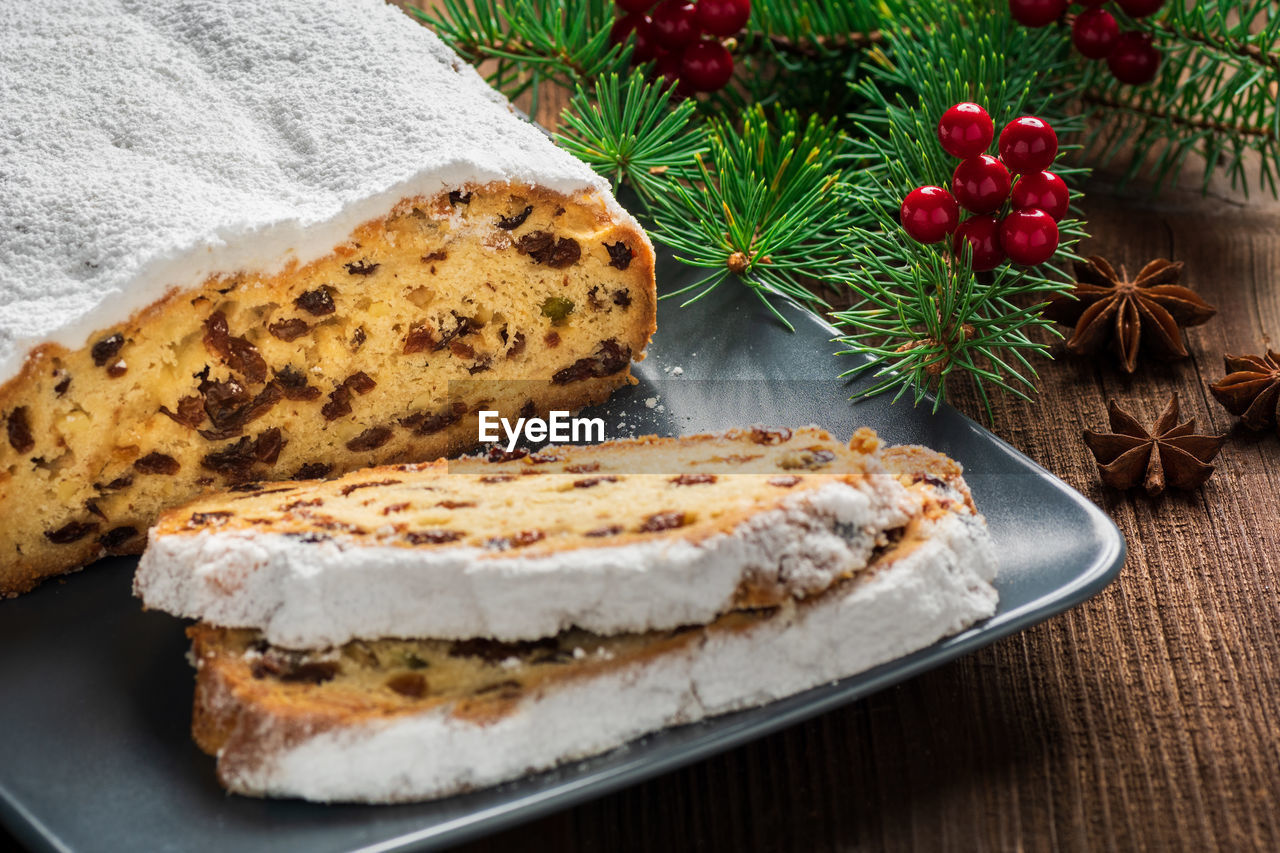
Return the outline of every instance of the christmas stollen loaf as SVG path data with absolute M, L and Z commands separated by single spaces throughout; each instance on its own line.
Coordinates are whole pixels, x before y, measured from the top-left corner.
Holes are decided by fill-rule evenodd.
M 198 745 L 218 758 L 219 780 L 235 793 L 332 801 L 398 802 L 436 797 L 493 784 L 610 749 L 647 732 L 762 703 L 855 673 L 931 644 L 995 612 L 995 552 L 955 462 L 923 448 L 880 448 L 873 433 L 859 430 L 847 448 L 819 429 L 752 429 L 678 439 L 640 439 L 508 457 L 379 469 L 333 481 L 202 502 L 168 513 L 154 529 L 135 584 L 144 601 L 203 619 L 189 630 L 197 673 L 193 733 Z M 266 596 L 270 605 L 248 621 L 249 596 Z M 452 617 L 434 604 L 437 595 L 464 614 Z M 388 590 L 411 599 L 397 607 Z M 200 576 L 184 586 L 174 575 Z M 293 610 L 281 624 L 274 610 Z
M 654 329 L 653 253 L 647 237 L 589 168 L 555 147 L 429 32 L 380 0 L 242 0 L 197 4 L 20 0 L 0 28 L 1 117 L 14 131 L 0 143 L 8 190 L 0 196 L 0 518 L 0 595 L 16 593 L 106 553 L 137 553 L 158 513 L 198 494 L 251 481 L 322 477 L 373 464 L 437 458 L 474 444 L 478 406 L 512 415 L 582 407 L 626 381 Z M 459 379 L 479 389 L 470 396 L 447 393 Z

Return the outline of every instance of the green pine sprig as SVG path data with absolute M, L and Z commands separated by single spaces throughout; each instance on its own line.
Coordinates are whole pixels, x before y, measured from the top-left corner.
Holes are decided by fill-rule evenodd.
M 836 52 L 842 50 L 849 44 L 875 39 L 904 4 L 903 0 L 881 0 L 877 2 L 831 2 L 827 0 L 754 0 L 748 31 L 750 36 L 766 38 L 779 52 L 822 51 Z
M 1185 162 L 1194 155 L 1204 160 L 1202 188 L 1206 190 L 1216 170 L 1225 170 L 1233 186 L 1246 192 L 1257 185 L 1277 196 L 1280 165 L 1280 9 L 1273 0 L 1173 0 L 1156 16 L 1123 25 L 1148 30 L 1165 58 L 1153 83 L 1134 87 L 1114 80 L 1103 65 L 1094 64 L 1088 70 L 1083 100 L 1092 126 L 1087 145 L 1096 162 L 1105 166 L 1119 157 L 1129 157 L 1125 181 L 1141 175 L 1151 178 L 1156 189 L 1179 179 Z M 1251 180 L 1250 163 L 1256 161 L 1256 169 Z
M 833 122 L 813 116 L 803 120 L 795 111 L 755 107 L 746 110 L 740 126 L 716 118 L 709 122 L 710 151 L 697 157 L 696 169 L 678 172 L 665 193 L 652 195 L 649 205 L 653 238 L 671 247 L 681 262 L 710 271 L 699 280 L 666 296 L 687 296 L 685 305 L 694 303 L 732 276 L 748 286 L 786 326 L 790 327 L 770 298 L 787 297 L 815 308 L 827 305 L 812 288 L 842 256 L 842 234 L 848 220 L 841 163 L 847 157 L 848 139 Z
M 865 397 L 896 390 L 895 400 L 909 391 L 916 405 L 932 392 L 935 409 L 946 397 L 948 380 L 958 373 L 971 379 L 984 406 L 990 411 L 989 386 L 1025 399 L 1034 388 L 1035 367 L 1028 356 L 1044 354 L 1045 344 L 1029 333 L 1047 327 L 1051 335 L 1061 335 L 1040 318 L 1046 294 L 1063 291 L 1069 285 L 1005 266 L 988 275 L 974 275 L 964 259 L 902 239 L 895 231 L 854 228 L 851 258 L 859 273 L 844 280 L 856 298 L 854 307 L 833 313 L 833 320 L 847 332 L 838 339 L 845 345 L 837 355 L 861 354 L 871 356 L 874 381 L 862 393 Z M 857 367 L 841 375 L 848 376 L 862 373 L 869 368 Z
M 485 80 L 512 100 L 528 93 L 531 97 L 529 112 L 536 115 L 541 89 L 545 83 L 572 88 L 629 68 L 631 47 L 612 44 L 609 35 L 614 18 L 614 4 L 606 0 L 444 0 L 430 12 L 413 8 L 409 10 L 438 34 L 450 47 L 472 64 L 491 63 Z
M 864 51 L 884 42 L 884 30 L 892 24 L 894 13 L 908 0 L 880 0 L 876 2 L 831 2 L 827 0 L 755 0 L 747 27 L 736 40 L 737 90 L 745 94 L 745 103 L 776 105 L 829 117 L 844 116 L 856 103 L 847 82 L 857 76 Z
M 848 262 L 829 278 L 847 287 L 855 302 L 832 317 L 842 332 L 843 354 L 860 353 L 870 356 L 876 381 L 863 393 L 910 392 L 917 403 L 932 392 L 937 406 L 946 396 L 948 381 L 958 373 L 970 377 L 989 412 L 991 388 L 1023 397 L 1034 388 L 1035 369 L 1029 356 L 1047 354 L 1039 328 L 1058 334 L 1040 315 L 1048 295 L 1064 290 L 1071 282 L 1060 270 L 1083 235 L 1082 222 L 1069 218 L 1059 223 L 1061 244 L 1052 262 L 1033 269 L 1003 266 L 991 274 L 976 273 L 945 243 L 922 247 L 904 234 L 895 217 L 902 199 L 918 185 L 948 186 L 957 162 L 937 142 L 935 128 L 941 113 L 959 101 L 974 101 L 989 109 L 998 131 L 1018 115 L 1035 114 L 1047 119 L 1063 137 L 1079 128 L 1079 121 L 1064 111 L 1072 95 L 1069 56 L 1052 31 L 1022 29 L 1013 23 L 1003 1 L 979 0 L 964 4 L 932 0 L 902 12 L 883 52 L 872 53 L 865 77 L 855 85 L 870 108 L 850 118 L 854 128 L 850 184 L 860 215 L 849 233 Z M 1081 168 L 1054 167 L 1069 182 L 1082 176 Z
M 754 291 L 785 325 L 786 321 L 768 298 L 785 296 L 817 308 L 825 305 L 811 287 L 841 255 L 842 228 L 847 224 L 847 205 L 842 204 L 842 162 L 849 142 L 831 120 L 802 119 L 793 111 L 752 107 L 745 111 L 741 126 L 700 114 L 691 100 L 677 100 L 662 86 L 635 70 L 624 84 L 611 75 L 590 90 L 580 88 L 562 115 L 558 141 L 616 184 L 626 182 L 641 195 L 653 239 L 672 247 L 682 263 L 710 271 L 694 283 L 664 296 L 686 296 L 688 305 L 734 276 Z
M 632 187 L 647 201 L 668 192 L 675 177 L 687 174 L 701 154 L 706 153 L 708 132 L 704 122 L 697 120 L 695 104 L 690 100 L 673 101 L 670 91 L 659 83 L 650 81 L 642 72 L 631 72 L 623 84 L 616 74 L 607 75 L 589 90 L 579 85 L 570 103 L 561 116 L 561 127 L 556 136 L 557 143 L 612 181 L 615 191 L 624 183 Z

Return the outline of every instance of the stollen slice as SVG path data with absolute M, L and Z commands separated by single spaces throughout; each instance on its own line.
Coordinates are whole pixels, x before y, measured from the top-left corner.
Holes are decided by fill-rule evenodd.
M 297 649 L 326 648 L 356 639 L 407 638 L 533 640 L 576 628 L 604 634 L 661 630 L 708 622 L 732 610 L 769 607 L 814 596 L 866 569 L 876 549 L 892 543 L 918 518 L 954 509 L 976 515 L 956 464 L 942 457 L 930 457 L 948 476 L 915 479 L 885 467 L 879 441 L 870 430 L 859 430 L 848 444 L 813 426 L 796 429 L 755 427 L 679 438 L 638 438 L 582 447 L 552 447 L 533 454 L 495 452 L 486 457 L 360 470 L 334 480 L 287 484 L 249 483 L 232 492 L 199 500 L 165 514 L 153 529 L 133 589 L 147 607 L 229 628 L 254 629 L 273 645 Z

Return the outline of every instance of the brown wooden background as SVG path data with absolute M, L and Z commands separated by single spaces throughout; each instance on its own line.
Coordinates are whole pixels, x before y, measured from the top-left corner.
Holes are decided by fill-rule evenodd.
M 1162 364 L 1143 362 L 1132 378 L 1106 359 L 1078 359 L 1057 349 L 1058 361 L 1041 363 L 1041 394 L 1035 402 L 1000 401 L 992 430 L 1104 507 L 1124 532 L 1131 552 L 1118 580 L 1087 604 L 963 659 L 805 724 L 637 786 L 468 846 L 475 853 L 512 850 L 915 851 L 1030 850 L 1280 850 L 1280 442 L 1274 433 L 1250 434 L 1212 400 L 1205 386 L 1223 375 L 1222 353 L 1258 353 L 1266 339 L 1280 349 L 1280 205 L 1266 198 L 1247 203 L 1226 189 L 1210 196 L 1169 191 L 1157 199 L 1095 179 L 1084 205 L 1092 238 L 1081 249 L 1135 270 L 1152 257 L 1185 261 L 1184 281 L 1220 309 L 1218 317 L 1188 333 L 1189 360 Z M 1231 433 L 1212 480 L 1199 492 L 1155 498 L 1103 490 L 1081 439 L 1081 429 L 1106 427 L 1106 399 L 1115 398 L 1150 423 L 1175 389 L 1201 429 Z M 961 394 L 955 404 L 981 419 L 977 398 Z M 551 125 L 560 105 L 551 99 L 537 117 Z

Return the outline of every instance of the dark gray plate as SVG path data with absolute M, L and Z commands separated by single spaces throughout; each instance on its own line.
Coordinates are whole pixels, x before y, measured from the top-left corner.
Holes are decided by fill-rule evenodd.
M 855 404 L 848 400 L 853 387 L 837 381 L 831 328 L 796 309 L 784 309 L 798 327 L 794 335 L 782 329 L 744 289 L 730 283 L 691 310 L 664 301 L 650 356 L 637 370 L 640 385 L 621 391 L 604 407 L 609 436 L 654 432 L 678 434 L 754 422 L 788 425 L 817 423 L 844 437 L 857 425 L 870 425 L 891 443 L 925 443 L 962 461 L 979 507 L 987 516 L 1002 557 L 999 613 L 973 629 L 871 671 L 763 707 L 652 735 L 600 757 L 484 791 L 432 803 L 390 807 L 324 806 L 292 801 L 262 801 L 227 795 L 215 783 L 213 760 L 196 750 L 188 735 L 192 680 L 181 623 L 160 613 L 143 613 L 129 592 L 133 559 L 114 559 L 0 606 L 0 818 L 26 843 L 47 850 L 322 851 L 417 849 L 445 845 L 606 793 L 789 725 L 905 679 L 1063 611 L 1097 592 L 1117 574 L 1126 550 L 1118 529 L 1090 502 L 978 425 L 946 406 L 937 413 L 881 398 Z M 687 278 L 689 271 L 664 258 L 658 279 L 672 286 Z

